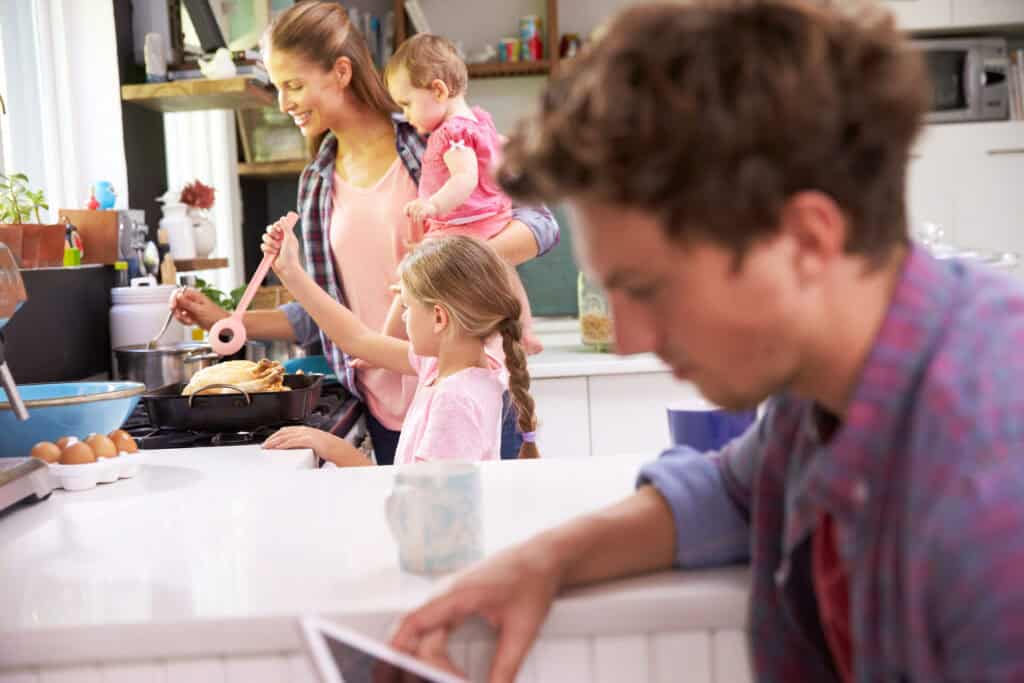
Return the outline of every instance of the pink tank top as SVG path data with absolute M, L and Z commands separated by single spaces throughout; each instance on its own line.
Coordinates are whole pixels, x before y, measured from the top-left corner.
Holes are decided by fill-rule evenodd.
M 335 171 L 333 189 L 333 206 L 329 236 L 332 253 L 350 308 L 357 317 L 374 330 L 381 330 L 392 300 L 389 286 L 397 282 L 397 266 L 406 253 L 405 243 L 412 238 L 409 222 L 403 211 L 405 204 L 417 197 L 417 187 L 398 157 L 374 186 L 364 188 L 347 184 Z M 398 374 L 387 370 L 374 368 L 357 370 L 356 382 L 371 412 L 384 427 L 393 430 L 400 430 L 417 385 L 417 378 Z

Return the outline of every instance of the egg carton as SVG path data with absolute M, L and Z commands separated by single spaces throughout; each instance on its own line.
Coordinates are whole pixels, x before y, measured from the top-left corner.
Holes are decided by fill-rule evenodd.
M 91 489 L 102 483 L 112 483 L 120 479 L 135 477 L 140 467 L 141 453 L 134 453 L 123 452 L 112 458 L 103 458 L 91 463 L 68 465 L 49 463 L 48 468 L 56 488 L 63 488 L 68 491 L 75 491 Z

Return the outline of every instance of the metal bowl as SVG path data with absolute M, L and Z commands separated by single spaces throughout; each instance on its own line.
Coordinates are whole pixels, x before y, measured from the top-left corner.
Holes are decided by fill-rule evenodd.
M 67 382 L 58 383 L 18 385 L 17 389 L 29 413 L 29 420 L 22 422 L 15 417 L 5 392 L 0 392 L 0 457 L 23 457 L 28 455 L 33 445 L 41 441 L 55 441 L 63 436 L 74 436 L 81 439 L 92 433 L 107 434 L 120 426 L 137 405 L 145 389 L 143 384 L 135 382 Z

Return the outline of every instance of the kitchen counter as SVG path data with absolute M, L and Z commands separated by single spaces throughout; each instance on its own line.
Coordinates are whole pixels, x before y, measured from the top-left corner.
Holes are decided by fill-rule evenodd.
M 302 653 L 295 616 L 317 612 L 382 638 L 398 616 L 428 597 L 435 580 L 401 573 L 382 509 L 394 474 L 389 467 L 302 471 L 312 462 L 309 451 L 268 453 L 251 446 L 148 452 L 138 477 L 83 492 L 56 492 L 47 500 L 0 516 L 0 676 L 68 667 L 97 672 L 156 671 L 154 680 L 190 680 L 203 662 L 229 672 L 216 680 L 314 680 Z M 742 646 L 748 573 L 744 567 L 702 572 L 667 572 L 575 591 L 556 602 L 524 680 L 585 680 L 564 674 L 575 665 L 601 669 L 601 654 L 623 649 L 636 653 L 636 638 L 677 653 L 681 636 L 692 650 L 691 664 L 704 658 L 708 672 L 726 671 Z M 485 547 L 488 554 L 576 515 L 602 507 L 629 494 L 639 466 L 648 456 L 591 457 L 583 468 L 574 460 L 483 463 Z M 479 673 L 491 635 L 478 624 L 459 636 L 455 657 Z M 244 663 L 263 662 L 258 676 Z M 560 675 L 541 675 L 544 662 Z M 631 660 L 620 652 L 611 658 L 620 664 Z
M 532 379 L 647 373 L 659 373 L 670 372 L 669 368 L 652 353 L 646 353 L 622 356 L 610 352 L 604 353 L 591 350 L 581 343 L 579 321 L 573 318 L 543 318 L 535 321 L 535 333 L 545 345 L 544 351 L 528 358 L 528 366 Z

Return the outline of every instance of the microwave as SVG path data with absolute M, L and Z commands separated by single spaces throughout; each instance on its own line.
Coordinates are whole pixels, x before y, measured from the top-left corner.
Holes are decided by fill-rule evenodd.
M 1001 38 L 941 38 L 913 41 L 914 46 L 922 50 L 931 82 L 932 95 L 930 110 L 926 116 L 926 122 L 933 123 L 1004 120 L 1009 116 L 1009 91 L 1008 86 L 1009 62 L 1006 40 Z

